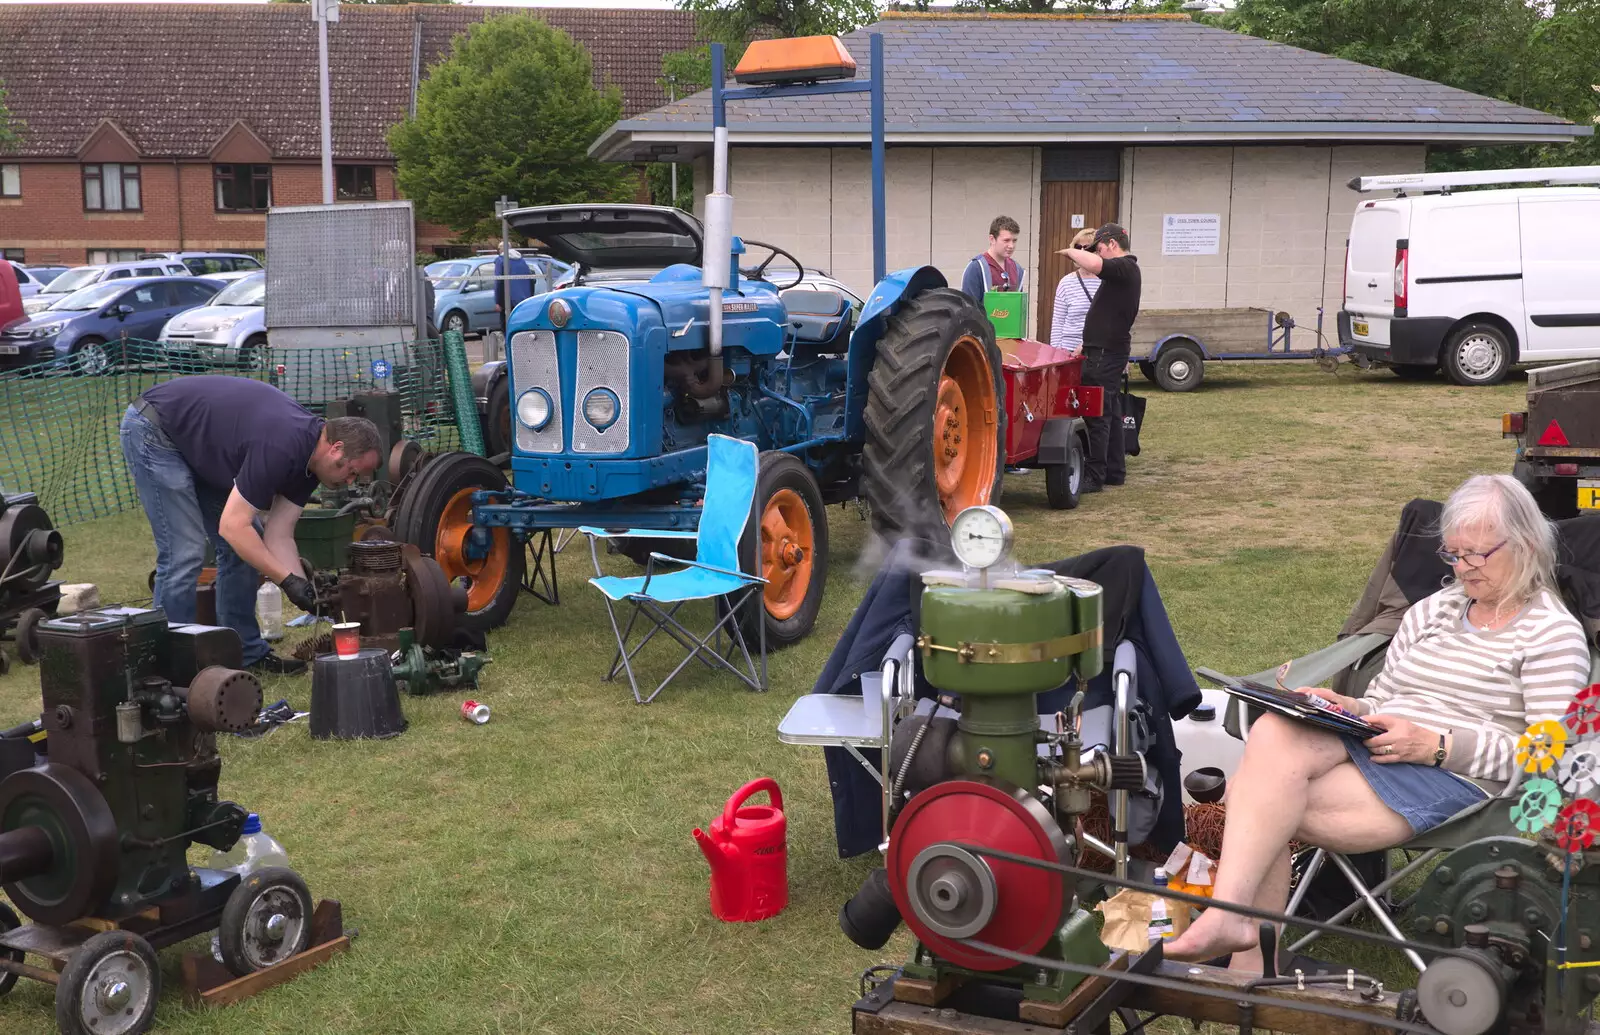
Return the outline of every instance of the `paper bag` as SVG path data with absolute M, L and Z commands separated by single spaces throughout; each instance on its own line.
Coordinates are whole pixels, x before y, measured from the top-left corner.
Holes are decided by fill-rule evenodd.
M 1124 889 L 1095 907 L 1105 917 L 1100 939 L 1108 948 L 1143 953 L 1149 946 L 1148 928 L 1150 924 L 1151 906 L 1155 896 L 1147 892 Z M 1167 903 L 1173 919 L 1174 935 L 1182 934 L 1190 924 L 1190 908 L 1187 904 L 1168 899 Z

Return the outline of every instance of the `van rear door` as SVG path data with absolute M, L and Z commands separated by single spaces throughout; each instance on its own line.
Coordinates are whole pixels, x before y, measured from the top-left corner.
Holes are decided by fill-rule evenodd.
M 1390 344 L 1388 324 L 1393 314 L 1394 297 L 1393 280 L 1396 241 L 1406 236 L 1409 219 L 1409 202 L 1399 199 L 1360 203 L 1353 218 L 1348 249 L 1344 309 L 1351 314 L 1352 333 L 1356 341 L 1382 345 Z
M 1522 355 L 1528 360 L 1582 359 L 1600 356 L 1600 192 L 1529 192 L 1520 200 L 1523 265 L 1523 297 L 1525 312 Z

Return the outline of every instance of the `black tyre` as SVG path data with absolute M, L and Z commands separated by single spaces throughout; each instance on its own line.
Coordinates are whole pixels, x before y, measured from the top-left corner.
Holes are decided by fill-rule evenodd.
M 104 339 L 91 337 L 84 339 L 78 343 L 71 354 L 71 368 L 73 373 L 83 376 L 99 376 L 110 372 L 115 366 L 112 348 Z
M 1433 379 L 1438 369 L 1437 364 L 1392 364 L 1391 369 L 1397 378 L 1404 380 L 1418 381 Z
M 1529 491 L 1542 513 L 1551 520 L 1563 520 L 1578 517 L 1576 478 L 1559 478 L 1543 474 L 1524 461 L 1514 462 L 1513 477 Z
M 1514 361 L 1514 349 L 1506 333 L 1495 325 L 1484 323 L 1466 324 L 1452 335 L 1446 345 L 1443 355 L 1443 367 L 1452 381 L 1462 386 L 1484 386 L 1496 384 L 1504 379 Z
M 1068 458 L 1065 463 L 1044 465 L 1047 502 L 1052 509 L 1075 509 L 1079 504 L 1084 465 L 1084 450 L 1082 441 L 1076 433 L 1070 436 Z
M 312 903 L 308 888 L 300 876 L 286 867 L 265 867 L 246 876 L 232 893 L 224 907 L 218 929 L 220 952 L 225 966 L 236 975 L 243 976 L 279 963 L 310 948 Z
M 1199 387 L 1203 380 L 1204 364 L 1203 355 L 1197 346 L 1185 343 L 1174 343 L 1163 348 L 1154 365 L 1153 380 L 1162 389 L 1169 392 L 1187 392 Z
M 522 584 L 526 561 L 523 543 L 506 528 L 486 529 L 489 544 L 483 556 L 477 556 L 471 520 L 471 495 L 478 490 L 504 490 L 507 484 L 504 474 L 485 458 L 469 453 L 442 453 L 430 461 L 408 485 L 397 510 L 394 531 L 401 540 L 416 545 L 423 554 L 435 558 L 451 583 L 466 584 L 469 608 L 457 618 L 462 627 L 481 632 L 504 625 L 514 607 Z
M 15 629 L 15 635 L 18 656 L 26 664 L 33 664 L 39 660 L 36 625 L 48 617 L 44 611 L 38 608 L 28 608 L 19 615 Z
M 160 970 L 155 952 L 146 940 L 130 931 L 106 931 L 90 937 L 73 953 L 61 973 L 55 997 L 58 1026 L 62 1035 L 141 1035 L 150 1028 L 160 993 Z
M 982 310 L 960 291 L 945 288 L 928 290 L 906 302 L 889 321 L 869 378 L 862 490 L 870 505 L 874 532 L 893 540 L 914 536 L 948 546 L 950 520 L 965 507 L 996 502 L 1000 497 L 1004 468 L 1005 414 L 1001 359 L 992 327 Z
M 502 376 L 495 381 L 489 391 L 483 430 L 487 454 L 491 456 L 498 456 L 512 451 L 512 413 L 509 396 L 510 389 L 509 376 Z
M 453 331 L 464 336 L 468 333 L 469 322 L 465 313 L 459 310 L 451 310 L 446 315 L 440 327 L 441 332 L 448 333 Z
M 789 646 L 811 633 L 823 599 L 830 558 L 826 509 L 814 474 L 794 455 L 776 451 L 761 453 L 756 493 L 752 513 L 740 543 L 741 571 L 758 571 L 770 582 L 756 597 L 766 624 L 766 644 L 771 648 Z M 740 616 L 741 630 L 750 649 L 757 645 L 756 607 L 746 606 Z
M 1137 363 L 1138 369 L 1146 381 L 1153 383 L 1156 381 L 1156 369 L 1154 363 L 1146 360 L 1142 360 Z
M 271 357 L 267 335 L 262 334 L 252 336 L 242 344 L 236 362 L 241 367 L 252 371 L 265 372 L 268 368 Z
M 21 925 L 21 921 L 17 914 L 6 905 L 0 903 L 0 935 L 18 929 Z M 7 994 L 16 984 L 18 977 L 15 973 L 0 973 L 0 996 Z M 24 961 L 25 953 L 17 949 L 0 949 L 0 958 L 20 963 Z

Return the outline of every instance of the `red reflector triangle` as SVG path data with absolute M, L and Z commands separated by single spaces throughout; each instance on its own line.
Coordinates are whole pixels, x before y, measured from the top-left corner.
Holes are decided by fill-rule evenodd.
M 1557 421 L 1552 420 L 1536 443 L 1540 446 L 1570 446 L 1569 441 Z

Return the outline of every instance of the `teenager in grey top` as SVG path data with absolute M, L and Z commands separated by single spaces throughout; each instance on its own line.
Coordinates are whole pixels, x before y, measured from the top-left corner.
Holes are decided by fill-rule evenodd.
M 1454 568 L 1454 582 L 1409 609 L 1366 699 L 1356 700 L 1321 689 L 1314 692 L 1386 729 L 1365 743 L 1265 714 L 1251 727 L 1243 760 L 1228 789 L 1228 813 L 1214 898 L 1281 912 L 1288 898 L 1290 839 L 1348 854 L 1396 846 L 1478 801 L 1511 777 L 1515 741 L 1534 722 L 1561 719 L 1578 691 L 1588 682 L 1589 649 L 1582 627 L 1554 593 L 1555 532 L 1524 487 L 1507 475 L 1472 477 L 1452 494 L 1441 515 L 1442 558 Z M 1168 957 L 1203 961 L 1233 951 L 1236 968 L 1260 967 L 1256 921 L 1214 908 L 1165 948 Z

